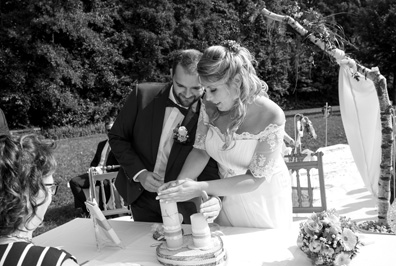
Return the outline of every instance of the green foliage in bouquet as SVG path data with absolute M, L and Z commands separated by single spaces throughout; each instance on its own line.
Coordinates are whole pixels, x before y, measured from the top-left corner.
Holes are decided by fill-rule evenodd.
M 313 265 L 322 265 L 329 266 L 348 265 L 353 257 L 357 254 L 359 245 L 361 244 L 358 237 L 355 232 L 357 228 L 355 223 L 349 218 L 343 216 L 339 216 L 335 210 L 331 210 L 318 213 L 314 213 L 304 222 L 300 224 L 300 230 L 297 243 L 299 247 L 312 261 Z

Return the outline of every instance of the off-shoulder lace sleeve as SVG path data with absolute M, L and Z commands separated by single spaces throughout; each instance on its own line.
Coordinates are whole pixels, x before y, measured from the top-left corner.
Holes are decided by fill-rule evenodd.
M 257 146 L 249 166 L 249 169 L 253 176 L 257 178 L 266 178 L 267 181 L 270 182 L 272 176 L 277 166 L 282 149 L 284 133 L 284 124 L 282 125 L 270 124 L 266 129 L 259 134 L 258 138 L 259 142 Z
M 201 106 L 200 113 L 198 121 L 196 134 L 195 139 L 195 141 L 193 147 L 198 149 L 205 150 L 205 141 L 209 126 L 209 118 L 206 112 L 206 109 L 204 104 L 202 101 Z

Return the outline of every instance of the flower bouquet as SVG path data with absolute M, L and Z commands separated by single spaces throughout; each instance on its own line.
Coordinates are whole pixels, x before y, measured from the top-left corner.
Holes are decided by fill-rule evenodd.
M 310 218 L 308 218 L 306 222 L 300 224 L 300 230 L 297 242 L 299 247 L 311 260 L 313 265 L 335 266 L 348 265 L 353 257 L 357 254 L 359 245 L 361 244 L 357 235 L 356 234 L 356 224 L 349 219 L 343 216 L 339 216 L 335 210 L 331 210 L 318 213 L 313 213 Z

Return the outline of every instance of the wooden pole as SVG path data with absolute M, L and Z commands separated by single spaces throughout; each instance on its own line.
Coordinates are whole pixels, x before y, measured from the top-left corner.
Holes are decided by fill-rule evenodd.
M 264 8 L 260 11 L 263 15 L 272 20 L 288 24 L 301 35 L 308 39 L 322 50 L 333 57 L 339 62 L 342 61 L 350 67 L 355 69 L 365 77 L 373 81 L 378 97 L 380 109 L 382 132 L 382 138 L 381 147 L 382 151 L 380 168 L 381 168 L 380 176 L 378 179 L 378 216 L 379 222 L 387 224 L 387 215 L 390 204 L 390 182 L 392 174 L 394 170 L 392 161 L 393 155 L 393 144 L 394 140 L 393 129 L 393 123 L 394 110 L 389 99 L 387 89 L 387 85 L 385 77 L 381 75 L 378 68 L 367 69 L 367 68 L 358 64 L 353 60 L 347 57 L 343 51 L 329 47 L 320 39 L 311 34 L 299 23 L 289 16 L 275 14 Z

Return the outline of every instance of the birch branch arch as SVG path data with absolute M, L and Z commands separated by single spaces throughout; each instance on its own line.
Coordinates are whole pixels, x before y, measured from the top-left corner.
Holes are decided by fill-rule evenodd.
M 381 152 L 380 175 L 378 178 L 378 221 L 383 223 L 388 224 L 387 217 L 390 205 L 390 181 L 394 173 L 393 165 L 394 143 L 393 127 L 394 111 L 388 96 L 387 87 L 387 83 L 385 77 L 381 75 L 377 67 L 370 69 L 358 64 L 352 59 L 345 55 L 345 51 L 335 48 L 331 48 L 327 47 L 326 43 L 312 34 L 290 16 L 276 14 L 264 8 L 260 12 L 269 19 L 287 24 L 297 31 L 298 34 L 310 40 L 310 41 L 332 57 L 336 59 L 339 64 L 345 64 L 356 72 L 373 81 L 378 98 L 380 108 L 381 130 L 382 135 L 381 146 Z

